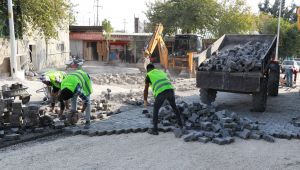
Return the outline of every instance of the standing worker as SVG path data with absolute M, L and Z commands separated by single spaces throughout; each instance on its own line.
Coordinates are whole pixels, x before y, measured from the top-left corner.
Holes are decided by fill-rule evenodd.
M 59 91 L 61 87 L 61 83 L 65 77 L 66 75 L 66 73 L 62 71 L 50 71 L 43 73 L 40 78 L 41 82 L 47 86 L 47 93 L 50 94 L 51 106 L 51 112 L 52 112 L 55 106 L 57 96 L 58 96 Z M 61 103 L 61 108 L 63 104 L 64 106 L 64 103 Z M 62 116 L 61 114 L 60 116 Z
M 92 92 L 90 76 L 85 72 L 81 70 L 77 70 L 77 71 L 71 73 L 67 75 L 65 79 L 62 81 L 61 86 L 61 91 L 60 95 L 59 100 L 67 101 L 67 100 L 71 99 L 71 111 L 72 113 L 76 113 L 77 109 L 77 97 L 81 97 L 83 104 L 83 106 L 81 110 L 82 113 L 85 112 L 85 116 L 86 122 L 84 128 L 87 129 L 90 127 L 90 115 L 91 111 L 90 102 L 90 96 Z M 64 108 L 61 111 L 63 112 Z
M 154 107 L 153 112 L 153 128 L 148 130 L 148 133 L 154 135 L 158 135 L 158 113 L 160 108 L 166 99 L 168 101 L 176 115 L 177 121 L 178 124 L 181 129 L 182 127 L 182 123 L 180 115 L 180 112 L 176 105 L 175 100 L 174 88 L 168 78 L 166 73 L 160 70 L 156 69 L 154 65 L 150 63 L 146 66 L 147 71 L 147 75 L 145 80 L 144 99 L 144 104 L 146 108 L 148 104 L 147 100 L 148 96 L 148 91 L 149 85 L 151 86 L 155 99 Z

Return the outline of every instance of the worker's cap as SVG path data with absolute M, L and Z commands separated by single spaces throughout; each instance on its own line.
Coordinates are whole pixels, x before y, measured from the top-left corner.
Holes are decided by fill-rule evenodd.
M 50 82 L 50 77 L 44 74 L 43 73 L 40 77 L 40 80 L 43 82 Z

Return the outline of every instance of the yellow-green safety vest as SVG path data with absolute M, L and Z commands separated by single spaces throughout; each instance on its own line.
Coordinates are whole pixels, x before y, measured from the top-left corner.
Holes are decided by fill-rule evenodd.
M 66 74 L 65 72 L 61 71 L 49 71 L 43 74 L 47 76 L 48 76 L 50 80 L 51 86 L 53 86 L 57 88 L 61 88 L 61 83 L 57 82 L 56 80 L 57 76 L 61 81 L 65 78 Z
M 85 96 L 89 96 L 92 92 L 91 83 L 91 81 L 87 73 L 81 70 L 77 70 L 77 71 L 71 73 L 66 76 L 66 78 L 62 81 L 61 86 L 61 90 L 65 89 L 65 88 L 69 89 L 73 94 L 75 90 L 78 84 L 79 84 L 80 88 L 81 88 L 82 92 Z
M 151 82 L 151 86 L 153 93 L 155 97 L 162 92 L 169 89 L 174 89 L 174 88 L 171 83 L 171 82 L 168 78 L 166 73 L 162 71 L 157 69 L 154 69 L 147 73 L 147 75 Z

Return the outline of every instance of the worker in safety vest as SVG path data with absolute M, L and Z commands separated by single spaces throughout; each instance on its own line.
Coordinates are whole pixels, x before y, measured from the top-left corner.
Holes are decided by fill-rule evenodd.
M 41 82 L 47 86 L 47 92 L 50 96 L 51 104 L 51 110 L 52 112 L 55 106 L 56 100 L 56 99 L 58 95 L 59 91 L 61 87 L 61 83 L 64 78 L 65 78 L 66 74 L 65 72 L 61 71 L 50 71 L 43 73 L 40 78 Z M 61 105 L 64 105 L 64 103 L 61 103 Z
M 85 112 L 86 121 L 85 126 L 84 128 L 88 129 L 90 125 L 90 115 L 91 111 L 90 102 L 90 96 L 92 92 L 92 88 L 90 76 L 85 72 L 81 70 L 77 70 L 77 71 L 71 73 L 67 75 L 61 84 L 61 90 L 59 99 L 65 101 L 71 99 L 71 112 L 76 113 L 77 109 L 77 97 L 81 97 L 83 104 L 83 106 L 81 110 L 82 113 Z M 63 112 L 64 108 L 61 111 Z
M 144 98 L 144 104 L 146 108 L 148 104 L 147 100 L 148 96 L 148 90 L 149 86 L 151 86 L 155 100 L 153 112 L 153 129 L 149 129 L 148 132 L 149 134 L 158 135 L 158 113 L 160 108 L 166 99 L 168 101 L 176 115 L 177 121 L 178 124 L 181 129 L 182 127 L 182 123 L 180 115 L 180 112 L 176 105 L 175 100 L 174 88 L 168 78 L 166 73 L 160 70 L 156 69 L 154 65 L 150 63 L 150 64 L 147 65 L 146 70 L 147 68 L 147 73 L 145 81 Z

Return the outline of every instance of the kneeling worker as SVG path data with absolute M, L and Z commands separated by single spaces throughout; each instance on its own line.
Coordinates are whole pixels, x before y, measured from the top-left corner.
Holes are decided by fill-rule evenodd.
M 83 106 L 81 110 L 82 113 L 85 112 L 86 122 L 84 128 L 88 129 L 90 125 L 90 115 L 91 111 L 90 102 L 90 96 L 92 92 L 90 76 L 85 72 L 81 70 L 77 70 L 77 71 L 71 73 L 67 75 L 65 79 L 62 81 L 61 86 L 61 91 L 59 99 L 65 101 L 70 99 L 71 97 L 71 112 L 76 113 L 77 109 L 77 97 L 81 97 L 83 104 Z M 63 112 L 63 108 L 61 111 Z
M 56 99 L 59 93 L 59 91 L 61 87 L 61 83 L 64 78 L 65 78 L 66 74 L 65 72 L 61 71 L 50 71 L 43 73 L 40 78 L 41 82 L 47 86 L 48 94 L 50 94 L 51 106 L 51 110 L 52 112 L 55 106 L 56 100 Z M 63 103 L 61 103 L 61 106 L 65 104 Z
M 146 68 L 147 70 L 147 74 L 145 82 L 144 97 L 144 105 L 147 106 L 148 104 L 147 100 L 148 96 L 148 91 L 149 85 L 151 86 L 155 99 L 154 107 L 153 112 L 153 125 L 154 125 L 153 129 L 149 129 L 148 132 L 149 133 L 154 135 L 158 135 L 158 126 L 157 128 L 158 122 L 158 113 L 160 108 L 166 99 L 168 101 L 176 115 L 177 121 L 178 124 L 181 129 L 182 127 L 182 123 L 180 115 L 180 112 L 176 105 L 175 100 L 174 88 L 168 78 L 166 73 L 160 70 L 156 69 L 154 65 L 152 64 L 148 64 Z

